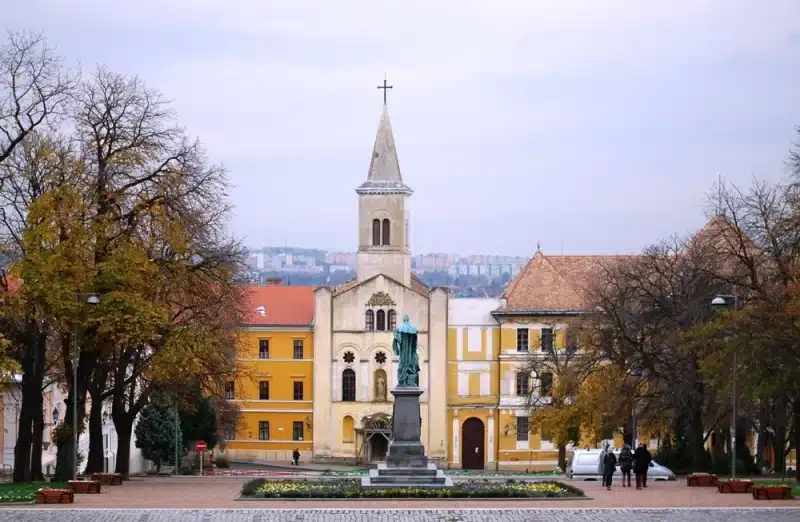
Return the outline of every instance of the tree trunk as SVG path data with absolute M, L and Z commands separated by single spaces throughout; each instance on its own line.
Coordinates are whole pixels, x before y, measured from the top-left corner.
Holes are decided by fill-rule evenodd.
M 31 461 L 32 441 L 33 419 L 33 409 L 25 406 L 30 406 L 30 398 L 26 401 L 29 391 L 32 387 L 29 382 L 33 377 L 23 369 L 22 384 L 22 398 L 17 427 L 18 430 L 16 443 L 14 449 L 14 460 L 13 481 L 18 483 L 31 481 Z
M 563 473 L 566 469 L 566 444 L 560 443 L 558 446 L 558 466 Z
M 45 356 L 47 337 L 39 331 L 40 325 L 35 321 L 28 321 L 26 326 L 25 345 L 24 352 L 21 363 L 22 369 L 21 395 L 17 437 L 14 450 L 14 465 L 13 482 L 30 482 L 33 478 L 31 468 L 34 437 L 34 422 L 37 416 L 41 417 L 43 404 L 42 387 L 44 374 Z M 41 433 L 38 438 L 40 442 L 38 459 L 39 469 L 37 475 L 41 475 Z
M 782 425 L 777 427 L 774 439 L 774 469 L 775 473 L 783 473 L 785 469 L 785 463 L 786 459 L 785 452 L 787 436 L 787 429 L 785 425 Z
M 121 474 L 125 478 L 129 478 L 130 451 L 133 419 L 129 420 L 127 415 L 120 415 L 114 417 L 114 422 L 117 434 L 117 447 L 115 472 Z
M 89 447 L 85 474 L 104 472 L 104 467 L 103 427 L 102 412 L 102 399 L 99 393 L 92 393 L 89 417 Z
M 794 439 L 795 461 L 795 472 L 796 476 L 795 478 L 796 482 L 800 483 L 800 396 L 795 396 L 793 411 L 794 415 Z
M 40 405 L 34 412 L 31 461 L 30 470 L 31 468 L 31 481 L 44 481 L 44 476 L 42 470 L 42 462 L 43 440 L 45 427 L 43 409 L 43 396 L 40 394 Z
M 767 435 L 766 424 L 766 417 L 763 411 L 759 422 L 758 438 L 756 450 L 756 460 L 759 472 L 765 467 L 765 457 L 764 452 Z

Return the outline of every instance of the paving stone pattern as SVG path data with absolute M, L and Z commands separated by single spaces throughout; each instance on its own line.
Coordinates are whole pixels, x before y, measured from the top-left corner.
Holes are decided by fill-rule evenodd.
M 636 520 L 642 522 L 790 522 L 800 521 L 800 508 L 772 509 L 725 508 L 721 509 L 558 509 L 459 509 L 443 510 L 430 509 L 408 510 L 382 509 L 309 509 L 297 510 L 291 509 L 269 510 L 255 509 L 217 510 L 157 509 L 147 510 L 109 509 L 105 510 L 83 509 L 0 509 L 0 518 L 5 522 L 281 522 L 470 522 L 487 522 L 501 520 L 505 522 L 577 522 L 581 521 L 600 522 L 619 522 L 625 520 Z

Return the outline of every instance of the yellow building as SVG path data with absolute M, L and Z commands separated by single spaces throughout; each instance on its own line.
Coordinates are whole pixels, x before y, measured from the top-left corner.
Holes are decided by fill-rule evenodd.
M 226 428 L 227 453 L 233 460 L 290 462 L 293 449 L 298 449 L 305 460 L 311 460 L 313 421 L 313 382 L 314 348 L 312 329 L 314 312 L 313 287 L 272 285 L 254 286 L 246 288 L 246 320 L 241 329 L 237 354 L 241 371 L 237 380 L 226 383 L 226 398 L 240 409 L 236 426 Z

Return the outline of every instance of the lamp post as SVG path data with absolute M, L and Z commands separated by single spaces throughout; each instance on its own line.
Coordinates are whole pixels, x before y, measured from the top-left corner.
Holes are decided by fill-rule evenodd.
M 73 481 L 77 479 L 78 471 L 79 436 L 78 421 L 78 370 L 79 350 L 78 343 L 79 323 L 76 319 L 73 342 L 72 366 L 73 372 L 73 385 L 72 389 L 73 399 L 73 417 L 72 421 L 73 429 L 73 442 L 74 446 L 71 454 L 72 464 L 71 468 Z M 95 305 L 99 304 L 99 299 L 97 295 L 93 293 L 76 293 L 76 299 L 80 305 L 82 297 L 87 297 L 86 304 Z
M 736 400 L 737 390 L 736 372 L 737 364 L 736 350 L 734 346 L 732 365 L 732 386 L 731 405 L 732 415 L 730 432 L 731 446 L 730 444 L 731 454 L 731 479 L 735 479 L 736 475 L 736 442 L 737 428 L 736 424 L 737 414 L 737 404 Z M 734 310 L 739 310 L 739 301 L 737 296 L 733 295 L 717 295 L 712 299 L 711 304 L 712 310 L 726 310 L 729 306 L 728 299 L 732 300 Z M 724 339 L 728 336 L 726 332 Z

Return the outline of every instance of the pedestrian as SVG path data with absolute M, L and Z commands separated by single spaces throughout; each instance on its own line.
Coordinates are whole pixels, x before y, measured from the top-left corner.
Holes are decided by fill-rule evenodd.
M 619 459 L 619 463 L 622 474 L 622 483 L 623 487 L 631 487 L 631 472 L 633 465 L 633 453 L 629 444 L 625 444 L 620 452 Z
M 610 492 L 613 478 L 613 475 L 616 470 L 617 460 L 615 454 L 610 450 L 605 454 L 604 461 L 604 484 L 607 488 Z
M 601 452 L 599 456 L 598 463 L 598 473 L 601 477 L 603 487 L 607 486 L 606 485 L 605 462 L 605 457 L 607 453 L 610 449 L 607 442 L 604 442 L 602 446 Z
M 643 443 L 635 450 L 634 455 L 633 470 L 636 477 L 636 489 L 640 490 L 647 487 L 646 483 L 647 479 L 647 474 L 652 458 L 644 443 Z
M 294 464 L 295 466 L 299 466 L 300 453 L 298 449 L 296 447 L 293 452 L 293 458 Z

